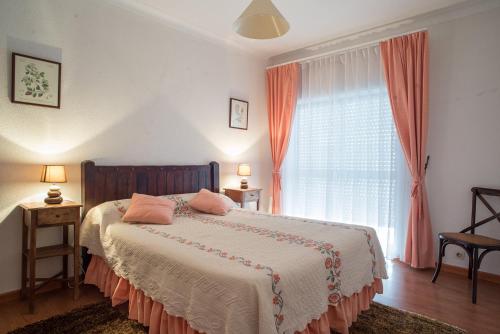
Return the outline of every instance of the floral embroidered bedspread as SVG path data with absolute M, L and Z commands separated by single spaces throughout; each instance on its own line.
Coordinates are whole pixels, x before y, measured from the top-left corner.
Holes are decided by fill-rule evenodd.
M 197 212 L 187 207 L 185 195 L 169 196 L 177 202 L 173 225 L 129 224 L 120 221 L 129 204 L 129 200 L 106 202 L 89 211 L 82 226 L 81 244 L 89 248 L 90 253 L 103 257 L 114 271 L 154 300 L 162 303 L 169 314 L 182 317 L 196 330 L 208 333 L 291 333 L 304 330 L 307 324 L 328 310 L 328 306 L 337 304 L 343 296 L 348 297 L 374 282 L 374 278 L 387 278 L 384 258 L 375 231 L 367 227 L 271 215 L 233 208 L 226 216 L 216 216 Z

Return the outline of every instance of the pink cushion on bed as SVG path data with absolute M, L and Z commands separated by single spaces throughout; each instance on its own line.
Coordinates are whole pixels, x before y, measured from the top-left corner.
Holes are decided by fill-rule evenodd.
M 217 194 L 210 191 L 206 189 L 201 189 L 199 193 L 194 196 L 188 203 L 191 207 L 199 211 L 212 214 L 221 215 L 225 215 L 232 207 L 221 197 Z
M 173 219 L 174 210 L 176 205 L 174 201 L 164 198 L 140 194 L 134 193 L 132 197 L 130 206 L 123 217 L 124 222 L 150 223 L 153 224 L 171 224 Z

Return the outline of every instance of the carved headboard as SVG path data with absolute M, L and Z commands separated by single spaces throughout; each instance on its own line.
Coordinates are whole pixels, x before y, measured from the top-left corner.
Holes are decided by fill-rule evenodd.
M 162 195 L 197 192 L 204 187 L 214 192 L 219 192 L 219 164 L 214 162 L 204 165 L 164 166 L 96 166 L 94 161 L 82 161 L 81 166 L 81 187 L 83 206 L 83 217 L 93 207 L 107 201 L 130 198 L 134 192 L 158 196 Z

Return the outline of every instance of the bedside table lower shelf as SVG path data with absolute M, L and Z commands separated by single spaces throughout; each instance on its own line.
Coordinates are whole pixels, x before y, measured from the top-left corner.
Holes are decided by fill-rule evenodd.
M 46 258 L 50 257 L 59 256 L 71 255 L 75 252 L 73 246 L 66 245 L 62 244 L 59 245 L 57 245 L 42 247 L 37 247 L 36 250 L 36 254 L 35 258 L 38 259 Z M 24 256 L 28 257 L 30 253 L 29 249 L 23 252 Z

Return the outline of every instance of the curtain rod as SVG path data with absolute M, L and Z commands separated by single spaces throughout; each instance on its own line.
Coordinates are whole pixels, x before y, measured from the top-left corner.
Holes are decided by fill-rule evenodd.
M 273 65 L 267 66 L 266 69 L 269 69 L 289 64 L 297 62 L 300 63 L 310 60 L 320 58 L 329 55 L 359 48 L 374 45 L 387 40 L 398 37 L 418 32 L 427 31 L 427 28 L 420 28 L 422 29 L 402 33 L 395 35 L 393 35 L 372 41 L 359 44 L 340 49 L 333 50 L 322 53 L 315 55 L 300 58 L 281 63 Z M 345 38 L 346 37 L 341 37 L 337 39 Z

